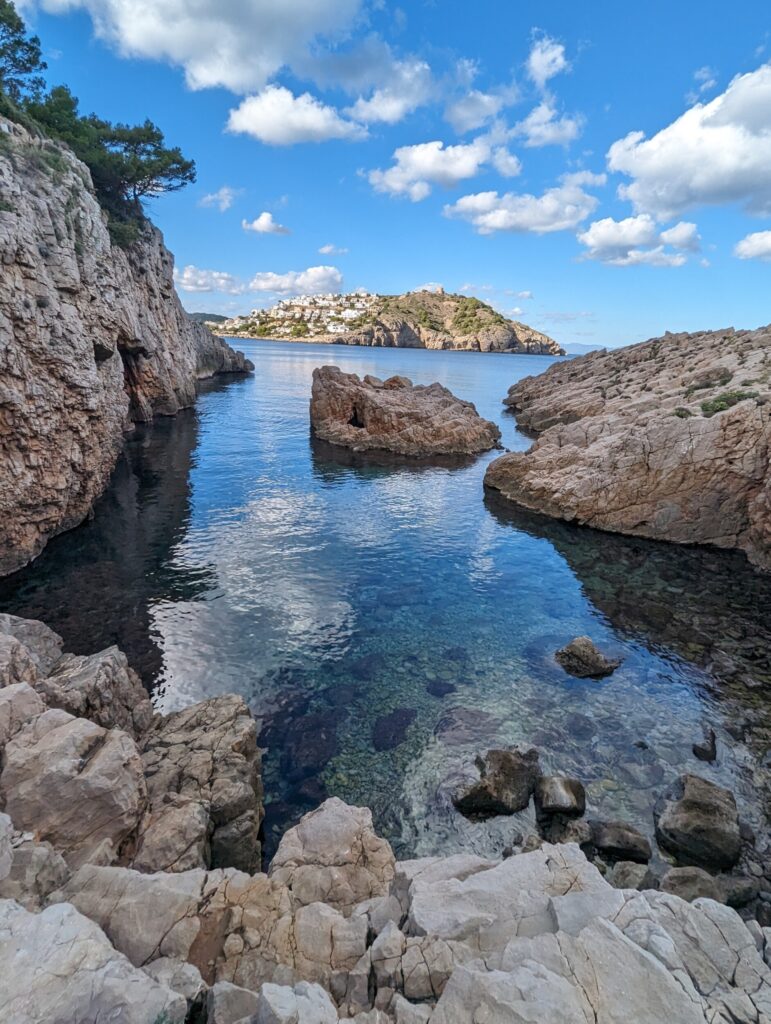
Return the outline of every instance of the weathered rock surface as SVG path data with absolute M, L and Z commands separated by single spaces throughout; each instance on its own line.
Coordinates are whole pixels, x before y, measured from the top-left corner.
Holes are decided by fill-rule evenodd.
M 103 213 L 94 196 L 89 171 L 66 148 L 32 136 L 17 124 L 3 120 L 0 174 L 0 405 L 0 573 L 12 572 L 36 556 L 50 537 L 82 522 L 108 481 L 130 422 L 176 412 L 194 401 L 196 379 L 218 373 L 243 372 L 251 365 L 201 325 L 193 323 L 184 312 L 173 288 L 173 262 L 158 231 L 147 222 L 140 238 L 128 251 L 111 244 Z
M 680 864 L 716 869 L 730 869 L 739 861 L 742 843 L 737 808 L 733 795 L 727 790 L 698 776 L 686 774 L 680 777 L 655 807 L 656 838 L 660 846 L 674 855 Z
M 648 839 L 637 829 L 627 823 L 620 821 L 591 822 L 593 844 L 602 856 L 612 861 L 629 861 L 645 864 L 651 859 L 652 851 Z
M 119 1021 L 123 1024 L 152 1024 L 160 1020 L 173 1024 L 181 1024 L 185 1019 L 188 1004 L 182 996 L 157 983 L 133 966 L 125 956 L 115 950 L 99 927 L 65 903 L 56 904 L 37 914 L 31 913 L 11 900 L 0 900 L 0 1017 L 5 1024 L 92 1024 L 96 1021 Z
M 618 659 L 609 659 L 600 651 L 589 637 L 583 636 L 570 641 L 566 646 L 555 653 L 555 657 L 558 663 L 570 674 L 580 678 L 602 678 L 611 674 L 622 662 Z
M 536 781 L 534 796 L 536 811 L 539 818 L 548 818 L 555 815 L 570 817 L 579 816 L 584 813 L 586 805 L 586 798 L 584 786 L 579 780 L 554 776 L 543 776 Z
M 63 639 L 41 621 L 22 618 L 7 614 L 0 614 L 0 634 L 12 636 L 25 647 L 28 656 L 34 665 L 36 672 L 36 678 L 46 677 L 61 656 L 63 647 Z
M 463 785 L 453 797 L 454 806 L 467 817 L 482 818 L 504 814 L 513 814 L 527 807 L 540 774 L 539 757 L 537 750 L 533 747 L 526 749 L 491 749 L 482 757 L 477 757 L 475 763 L 477 778 Z
M 501 436 L 497 425 L 479 416 L 473 404 L 457 398 L 440 384 L 414 385 L 404 377 L 393 377 L 383 382 L 373 377 L 360 378 L 354 374 L 346 374 L 333 365 L 314 369 L 310 414 L 311 424 L 316 436 L 323 440 L 359 451 L 372 450 L 388 450 L 402 455 L 418 456 L 461 454 L 470 455 L 495 447 Z
M 516 413 L 520 426 L 539 435 L 529 452 L 506 454 L 489 465 L 484 482 L 525 508 L 606 530 L 673 541 L 742 549 L 757 564 L 771 569 L 771 327 L 750 331 L 723 331 L 671 335 L 613 351 L 597 352 L 556 365 L 538 377 L 525 378 L 511 388 L 504 403 Z

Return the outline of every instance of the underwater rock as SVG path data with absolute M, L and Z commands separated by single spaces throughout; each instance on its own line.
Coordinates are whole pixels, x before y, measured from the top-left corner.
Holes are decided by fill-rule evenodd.
M 377 718 L 373 726 L 372 735 L 373 745 L 376 751 L 381 752 L 393 749 L 403 742 L 407 729 L 416 718 L 417 712 L 411 708 L 399 708 Z
M 563 815 L 567 817 L 578 817 L 584 814 L 586 803 L 586 796 L 583 784 L 577 779 L 552 776 L 543 776 L 536 782 L 534 794 L 536 811 L 538 818 L 548 818 L 555 815 Z
M 478 778 L 462 786 L 453 796 L 453 804 L 465 816 L 473 819 L 515 813 L 527 807 L 541 773 L 538 751 L 533 747 L 525 749 L 490 750 L 483 756 L 476 757 L 474 765 Z
M 567 673 L 580 678 L 602 678 L 611 674 L 621 663 L 621 659 L 609 659 L 603 655 L 589 637 L 581 636 L 573 640 L 563 648 L 555 652 L 555 658 Z

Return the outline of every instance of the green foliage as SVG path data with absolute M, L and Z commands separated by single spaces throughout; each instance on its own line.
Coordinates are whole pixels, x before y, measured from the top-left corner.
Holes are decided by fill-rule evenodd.
M 290 337 L 304 337 L 309 335 L 310 331 L 307 323 L 303 322 L 299 322 L 292 325 L 290 332 Z
M 722 393 L 714 398 L 701 403 L 701 408 L 705 417 L 709 417 L 733 407 L 740 402 L 749 399 L 753 399 L 758 397 L 758 393 L 753 391 L 735 390 Z
M 718 368 L 712 373 L 699 382 L 689 385 L 685 393 L 686 397 L 690 397 L 695 391 L 708 389 L 719 386 L 725 386 L 732 380 L 733 374 L 726 368 Z
M 1 198 L 0 199 L 0 213 L 10 213 L 15 212 L 14 206 L 9 202 Z
M 684 419 L 691 418 L 693 414 L 688 408 L 684 407 L 678 407 L 674 409 L 673 415 L 679 418 Z
M 43 89 L 43 81 L 40 74 L 47 67 L 41 58 L 40 40 L 35 36 L 27 37 L 24 23 L 10 0 L 0 0 L 0 92 L 6 95 L 12 103 L 19 104 L 24 94 L 35 95 Z

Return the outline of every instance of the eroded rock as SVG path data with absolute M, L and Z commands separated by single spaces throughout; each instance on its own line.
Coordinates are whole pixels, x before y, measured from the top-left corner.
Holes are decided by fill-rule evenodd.
M 490 750 L 484 755 L 476 758 L 475 765 L 478 778 L 463 785 L 453 796 L 453 804 L 463 814 L 472 818 L 482 818 L 504 814 L 513 814 L 527 807 L 540 775 L 539 756 L 537 750 L 531 747 L 526 749 Z
M 674 855 L 680 864 L 716 869 L 730 869 L 738 862 L 742 845 L 738 813 L 734 797 L 728 790 L 698 776 L 687 774 L 681 776 L 658 803 L 654 811 L 657 839 L 660 846 Z
M 555 657 L 558 662 L 569 674 L 582 678 L 602 678 L 611 674 L 621 663 L 621 659 L 609 659 L 600 651 L 589 637 L 582 636 L 576 638 L 555 653 Z
M 585 789 L 580 780 L 555 776 L 543 776 L 536 781 L 534 796 L 536 811 L 539 818 L 546 819 L 558 815 L 566 817 L 580 816 L 584 813 L 586 805 Z

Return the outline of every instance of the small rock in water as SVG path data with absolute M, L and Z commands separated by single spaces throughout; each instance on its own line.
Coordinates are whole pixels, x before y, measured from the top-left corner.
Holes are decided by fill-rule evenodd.
M 716 735 L 713 729 L 709 728 L 706 732 L 704 743 L 694 743 L 692 747 L 693 753 L 698 759 L 707 762 L 714 762 L 717 756 L 716 739 Z
M 393 749 L 403 742 L 407 729 L 416 717 L 417 713 L 415 709 L 409 708 L 399 708 L 391 712 L 381 716 L 374 723 L 372 736 L 375 749 L 380 752 Z
M 441 680 L 433 680 L 427 684 L 426 689 L 428 693 L 432 696 L 440 698 L 455 692 L 457 688 L 454 684 Z
M 600 651 L 589 637 L 581 636 L 573 640 L 563 648 L 556 652 L 555 657 L 558 662 L 566 672 L 580 678 L 600 678 L 610 675 L 621 663 L 621 659 L 609 659 Z
M 477 757 L 475 763 L 478 779 L 465 786 L 453 796 L 453 802 L 456 808 L 467 817 L 475 818 L 514 813 L 527 807 L 540 774 L 539 755 L 535 748 L 528 749 L 488 750 L 484 757 Z
M 557 814 L 575 817 L 581 816 L 585 812 L 586 803 L 585 790 L 583 784 L 578 779 L 553 776 L 544 776 L 537 781 L 534 792 L 536 812 L 539 818 L 549 817 Z
M 593 841 L 596 848 L 605 857 L 611 860 L 632 861 L 645 865 L 651 858 L 651 847 L 647 838 L 637 829 L 623 821 L 593 822 Z

